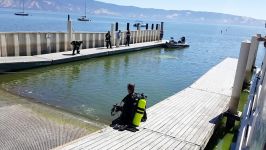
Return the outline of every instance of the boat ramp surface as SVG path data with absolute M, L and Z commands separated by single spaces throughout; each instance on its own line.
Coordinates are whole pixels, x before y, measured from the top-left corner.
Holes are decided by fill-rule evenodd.
M 110 150 L 113 149 L 179 149 L 204 149 L 212 135 L 220 115 L 228 109 L 228 105 L 231 97 L 232 90 L 237 64 L 237 59 L 228 58 L 215 66 L 189 87 L 183 90 L 153 106 L 147 110 L 148 118 L 146 122 L 141 124 L 140 130 L 136 132 L 124 131 L 118 131 L 108 127 L 59 147 L 55 150 L 76 150 L 85 149 L 89 150 L 93 149 L 97 149 L 101 150 L 106 149 Z

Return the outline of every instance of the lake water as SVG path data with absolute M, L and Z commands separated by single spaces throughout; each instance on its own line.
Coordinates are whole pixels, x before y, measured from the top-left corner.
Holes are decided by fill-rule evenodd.
M 149 107 L 182 90 L 190 85 L 212 67 L 220 62 L 227 57 L 238 57 L 241 41 L 248 39 L 257 33 L 265 33 L 264 26 L 260 27 L 255 27 L 195 24 L 175 22 L 165 22 L 165 34 L 164 38 L 186 36 L 187 40 L 190 44 L 190 47 L 182 50 L 158 48 L 151 49 L 135 52 L 91 59 L 87 60 L 64 64 L 28 70 L 10 74 L 0 75 L 0 84 L 2 88 L 33 99 L 37 101 L 62 108 L 66 110 L 84 115 L 91 119 L 107 123 L 111 121 L 110 111 L 112 104 L 120 102 L 127 93 L 126 87 L 128 83 L 136 83 L 136 92 L 144 92 L 148 97 L 148 105 Z M 17 31 L 66 31 L 66 13 L 58 13 L 35 11 L 28 12 L 32 15 L 26 17 L 16 16 L 12 14 L 17 10 L 0 9 L 0 32 Z M 80 14 L 71 14 L 75 31 L 106 31 L 110 29 L 110 23 L 118 21 L 121 25 L 121 29 L 125 29 L 126 22 L 133 22 L 134 19 L 98 17 L 93 17 L 91 22 L 87 23 L 75 21 Z M 256 64 L 260 65 L 265 50 L 261 44 Z M 159 23 L 159 21 L 143 20 L 149 23 Z

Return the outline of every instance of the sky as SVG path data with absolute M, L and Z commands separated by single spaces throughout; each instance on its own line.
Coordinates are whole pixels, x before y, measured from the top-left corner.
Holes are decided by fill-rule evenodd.
M 96 0 L 99 1 L 121 5 L 131 6 L 135 6 L 145 8 L 154 8 L 172 10 L 182 10 L 203 11 L 214 12 L 230 14 L 242 16 L 250 17 L 258 19 L 262 19 L 266 20 L 266 0 Z

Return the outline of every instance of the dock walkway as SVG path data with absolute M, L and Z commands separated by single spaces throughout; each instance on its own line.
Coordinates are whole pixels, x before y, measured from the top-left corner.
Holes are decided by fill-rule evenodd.
M 232 90 L 237 64 L 237 59 L 227 58 L 219 64 L 215 66 L 189 87 L 164 100 L 148 109 L 147 112 L 148 116 L 148 120 L 140 126 L 140 130 L 136 132 L 124 131 L 118 131 L 108 127 L 89 135 L 79 139 L 57 148 L 55 150 L 99 149 L 99 150 L 106 149 L 110 150 L 113 149 L 187 149 L 204 149 L 212 135 L 220 115 L 227 110 Z
M 118 48 L 117 49 L 114 45 L 112 49 L 106 49 L 106 47 L 93 48 L 85 49 L 81 49 L 80 54 L 74 55 L 72 55 L 72 51 L 68 51 L 55 53 L 44 54 L 40 55 L 28 56 L 18 56 L 4 57 L 0 57 L 0 73 L 3 72 L 14 71 L 32 68 L 37 67 L 70 62 L 75 61 L 87 59 L 89 58 L 105 56 L 110 55 L 122 53 L 141 50 L 149 48 L 160 47 L 166 41 L 156 41 L 152 42 L 148 42 L 131 44 L 130 45 L 129 47 L 124 46 L 124 45 Z

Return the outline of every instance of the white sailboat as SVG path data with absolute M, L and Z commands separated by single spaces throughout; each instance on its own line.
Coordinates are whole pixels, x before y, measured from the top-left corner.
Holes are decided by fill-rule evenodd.
M 86 4 L 87 4 L 86 0 L 85 1 L 85 15 L 78 18 L 78 21 L 92 21 L 90 19 L 86 17 Z
M 25 14 L 24 7 L 24 0 L 23 1 L 23 11 L 21 12 L 16 12 L 15 15 L 24 16 L 28 16 L 30 14 L 26 13 Z

